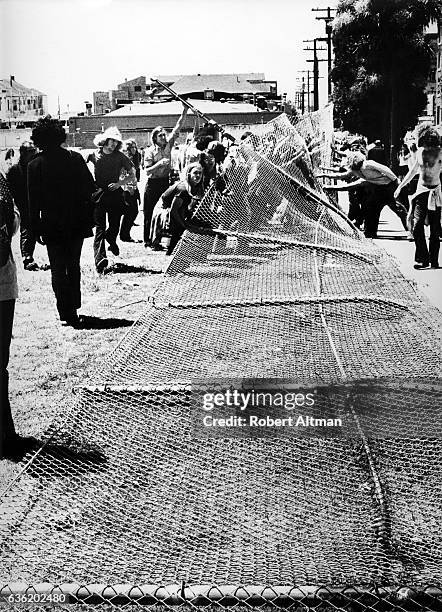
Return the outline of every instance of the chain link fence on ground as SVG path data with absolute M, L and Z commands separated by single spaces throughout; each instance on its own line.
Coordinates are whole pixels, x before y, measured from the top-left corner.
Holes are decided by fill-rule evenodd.
M 25 459 L 22 470 L 0 498 L 0 598 L 17 606 L 38 605 L 171 608 L 334 610 L 438 610 L 442 608 L 441 462 L 440 314 L 407 282 L 387 255 L 349 223 L 344 213 L 328 199 L 315 176 L 317 166 L 330 164 L 332 133 L 330 108 L 293 124 L 284 115 L 261 128 L 243 143 L 226 169 L 227 192 L 212 186 L 199 205 L 144 313 L 97 372 L 97 385 L 76 388 L 76 401 L 54 420 L 39 451 Z M 343 435 L 304 433 L 195 435 L 194 422 L 198 411 L 193 398 L 195 386 L 229 380 L 271 382 L 314 392 L 316 403 L 310 410 L 311 419 L 327 413 L 345 424 Z

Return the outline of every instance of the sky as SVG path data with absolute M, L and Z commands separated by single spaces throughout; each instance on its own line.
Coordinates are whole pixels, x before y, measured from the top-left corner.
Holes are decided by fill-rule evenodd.
M 310 45 L 303 40 L 325 35 L 325 22 L 315 18 L 326 13 L 312 12 L 312 8 L 336 7 L 337 0 L 146 0 L 0 0 L 0 74 L 2 79 L 14 75 L 18 82 L 41 91 L 48 96 L 49 113 L 57 113 L 59 98 L 61 112 L 85 111 L 85 101 L 92 101 L 92 92 L 114 89 L 125 80 L 143 76 L 190 74 L 264 72 L 267 80 L 278 80 L 278 93 L 287 93 L 289 99 L 294 99 L 301 70 L 312 70 L 311 53 L 302 50 Z M 320 104 L 325 103 L 326 77 L 320 80 Z M 320 62 L 320 74 L 326 76 L 326 62 Z M 322 51 L 319 56 L 326 59 L 326 52 Z

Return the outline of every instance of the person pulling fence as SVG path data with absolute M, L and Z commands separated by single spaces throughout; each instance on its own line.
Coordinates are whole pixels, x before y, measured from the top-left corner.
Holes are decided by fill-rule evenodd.
M 346 191 L 365 184 L 367 188 L 363 203 L 364 213 L 364 232 L 366 237 L 377 238 L 377 233 L 381 211 L 386 204 L 400 219 L 405 230 L 407 230 L 407 210 L 395 201 L 394 194 L 398 181 L 396 175 L 386 166 L 375 161 L 367 159 L 363 153 L 356 151 L 348 155 L 347 162 L 348 171 L 334 174 L 334 178 L 347 178 L 351 175 L 358 176 L 358 180 L 342 185 L 323 186 L 328 191 Z M 330 175 L 319 174 L 317 177 Z
M 169 186 L 169 178 L 171 166 L 171 156 L 172 148 L 178 135 L 182 128 L 187 114 L 188 108 L 183 105 L 183 110 L 172 132 L 168 135 L 163 127 L 158 126 L 153 130 L 151 135 L 152 145 L 145 150 L 144 163 L 147 179 L 144 195 L 144 246 L 148 248 L 151 244 L 150 239 L 150 229 L 153 211 L 160 197 L 166 190 Z
M 441 182 L 442 162 L 442 138 L 438 130 L 431 125 L 425 124 L 418 129 L 417 138 L 418 149 L 415 160 L 409 171 L 395 191 L 395 197 L 400 197 L 401 190 L 412 181 L 414 177 L 418 175 L 417 190 L 409 198 L 411 205 L 408 214 L 407 219 L 413 234 L 416 249 L 414 269 L 435 268 L 439 268 L 439 260 L 442 200 Z M 429 249 L 427 245 L 425 235 L 425 223 L 430 226 Z

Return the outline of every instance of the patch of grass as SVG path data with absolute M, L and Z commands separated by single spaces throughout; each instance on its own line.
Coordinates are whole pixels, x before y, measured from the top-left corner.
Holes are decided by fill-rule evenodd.
M 72 387 L 84 382 L 101 382 L 94 378 L 94 371 L 127 331 L 128 321 L 135 321 L 143 312 L 144 302 L 160 280 L 165 258 L 163 253 L 155 253 L 145 249 L 142 243 L 122 243 L 120 256 L 114 273 L 98 277 L 94 269 L 92 239 L 86 239 L 82 253 L 82 307 L 79 312 L 94 321 L 92 328 L 76 330 L 70 327 L 63 327 L 58 319 L 51 283 L 50 271 L 27 272 L 23 268 L 19 248 L 19 240 L 17 234 L 13 241 L 14 257 L 17 265 L 19 292 L 16 308 L 9 366 L 10 384 L 10 400 L 16 428 L 20 434 L 41 437 L 56 414 L 66 411 L 73 399 Z M 4 460 L 0 462 L 0 492 L 20 469 L 20 465 Z M 48 263 L 45 247 L 37 245 L 35 259 L 40 263 Z M 134 235 L 142 232 L 142 224 L 132 230 Z M 122 319 L 122 325 L 118 326 L 118 319 Z M 119 275 L 118 267 L 123 270 Z

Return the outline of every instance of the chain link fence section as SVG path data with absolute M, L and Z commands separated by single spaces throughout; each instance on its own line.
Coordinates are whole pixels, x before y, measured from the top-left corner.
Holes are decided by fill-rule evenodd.
M 406 281 L 387 255 L 349 223 L 342 211 L 329 201 L 313 174 L 327 157 L 332 136 L 329 108 L 294 125 L 284 115 L 262 127 L 242 144 L 226 171 L 228 190 L 224 196 L 212 186 L 194 214 L 193 225 L 184 235 L 145 311 L 96 374 L 97 385 L 77 388 L 75 403 L 54 420 L 38 453 L 24 462 L 22 472 L 0 497 L 0 596 L 37 592 L 68 594 L 68 601 L 46 603 L 88 610 L 92 603 L 103 609 L 140 607 L 193 609 L 210 608 L 321 610 L 441 610 L 442 573 L 440 523 L 442 503 L 440 389 L 440 314 Z M 330 408 L 349 423 L 353 435 L 339 438 L 304 437 L 198 438 L 192 434 L 192 380 L 235 378 L 295 380 L 309 387 L 326 386 Z M 39 605 L 40 601 L 18 600 L 14 606 Z
M 189 585 L 183 583 L 160 586 L 121 584 L 117 585 L 79 584 L 67 584 L 55 585 L 46 583 L 30 586 L 20 583 L 0 588 L 0 602 L 6 606 L 10 605 L 19 610 L 65 609 L 72 612 L 84 610 L 113 610 L 117 607 L 126 610 L 148 609 L 153 610 L 166 610 L 184 612 L 203 609 L 220 610 L 230 609 L 241 610 L 260 610 L 267 612 L 271 610 L 286 609 L 300 611 L 313 609 L 322 612 L 341 610 L 381 610 L 385 611 L 440 610 L 442 603 L 442 589 L 430 586 L 423 589 L 372 587 L 345 587 L 341 588 L 298 586 L 300 587 L 284 586 L 260 588 L 253 585 Z

